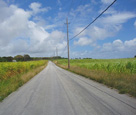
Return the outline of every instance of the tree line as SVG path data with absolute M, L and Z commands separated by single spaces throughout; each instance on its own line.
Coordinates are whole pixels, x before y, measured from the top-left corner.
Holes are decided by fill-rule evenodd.
M 5 57 L 7 56 L 1 57 L 0 58 L 0 62 L 6 62 L 19 61 L 29 61 L 33 59 L 27 54 L 24 55 L 17 55 L 13 57 L 11 56 Z
M 61 59 L 63 58 L 59 56 L 49 57 L 31 57 L 27 54 L 23 55 L 17 55 L 13 57 L 11 56 L 5 57 L 7 56 L 1 57 L 0 58 L 0 62 L 16 62 L 17 60 L 17 62 L 21 61 L 25 61 L 38 60 L 48 60 L 57 59 Z

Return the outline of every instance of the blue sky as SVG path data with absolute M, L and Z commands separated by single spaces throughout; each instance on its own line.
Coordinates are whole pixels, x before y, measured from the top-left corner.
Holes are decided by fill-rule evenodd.
M 0 0 L 0 52 L 0 56 L 14 56 L 18 54 L 28 54 L 31 56 L 39 56 L 43 57 L 56 55 L 56 48 L 60 56 L 67 57 L 67 51 L 66 44 L 67 46 L 66 29 L 66 18 L 68 17 L 69 23 L 69 37 L 70 39 L 79 32 L 94 19 L 109 5 L 114 1 L 112 0 L 37 0 L 39 1 L 31 0 Z M 117 0 L 114 5 L 107 10 L 104 14 L 81 34 L 72 40 L 70 40 L 70 58 L 76 58 L 80 57 L 83 58 L 87 57 L 94 58 L 128 58 L 136 56 L 136 0 Z

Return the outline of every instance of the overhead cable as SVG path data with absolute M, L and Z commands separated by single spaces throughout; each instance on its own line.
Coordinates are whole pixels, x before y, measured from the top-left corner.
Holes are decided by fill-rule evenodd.
M 114 4 L 117 0 L 115 0 L 103 11 L 90 23 L 82 30 L 77 34 L 70 39 L 69 41 L 75 38 L 79 35 L 84 31 L 92 24 L 101 16 Z

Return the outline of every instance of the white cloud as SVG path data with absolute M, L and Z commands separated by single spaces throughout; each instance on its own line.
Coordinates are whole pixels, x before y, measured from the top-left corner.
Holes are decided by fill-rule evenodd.
M 80 37 L 78 41 L 74 41 L 74 45 L 78 45 L 82 46 L 89 45 L 92 43 L 92 40 L 85 37 L 81 37 L 81 39 Z
M 96 47 L 98 47 L 98 45 L 96 45 L 96 42 L 99 40 L 103 40 L 109 37 L 111 37 L 115 35 L 121 28 L 121 26 L 109 26 L 111 27 L 107 26 L 101 27 L 95 26 L 93 26 L 91 27 L 83 32 L 83 33 L 78 36 L 79 40 L 74 42 L 74 45 L 82 45 L 80 46 L 86 45 L 90 45 Z M 77 28 L 75 33 L 79 33 L 83 28 Z M 88 38 L 86 37 L 87 35 L 88 37 Z M 85 40 L 84 42 L 82 41 Z
M 41 4 L 36 2 L 32 2 L 34 3 L 31 3 L 29 7 L 31 8 L 34 14 L 36 14 L 42 12 L 46 12 L 52 8 L 49 7 L 45 8 L 41 8 Z
M 30 13 L 25 11 L 22 9 L 15 7 L 17 6 L 12 5 L 9 7 L 5 7 L 6 11 L 1 13 L 1 17 L 3 18 L 0 18 L 1 22 L 0 20 L 0 42 L 1 46 L 2 44 L 4 45 L 11 41 L 13 39 L 19 36 L 20 35 L 24 34 L 27 31 L 25 31 L 27 28 L 27 22 L 30 16 Z
M 91 38 L 91 44 L 89 44 L 89 41 L 88 44 L 83 44 L 85 45 L 89 45 L 96 44 L 97 41 L 99 40 L 103 40 L 107 38 L 115 36 L 117 32 L 119 32 L 122 28 L 122 24 L 128 21 L 128 20 L 133 18 L 136 17 L 136 14 L 129 12 L 125 12 L 121 13 L 113 12 L 115 13 L 111 13 L 109 16 L 109 14 L 107 15 L 103 18 L 100 19 L 102 20 L 99 20 L 96 22 L 97 23 L 91 26 L 82 33 L 76 38 L 78 38 L 83 37 L 81 38 L 88 37 L 90 40 Z M 81 31 L 82 30 L 84 29 L 81 27 L 77 27 L 75 30 L 74 35 L 75 35 Z M 80 43 L 75 42 L 75 46 L 77 44 L 79 45 Z M 95 45 L 96 48 L 97 45 Z
M 116 50 L 117 51 L 121 51 L 125 49 L 124 44 L 120 39 L 113 41 L 113 43 L 107 43 L 103 44 L 103 46 L 101 50 L 105 52 L 107 51 L 111 52 Z
M 76 35 L 84 29 L 83 27 L 77 27 L 74 31 L 74 35 Z M 84 31 L 78 36 L 80 37 L 84 36 L 88 33 L 85 33 L 88 31 Z
M 117 14 L 118 12 L 112 7 L 109 9 L 104 13 L 105 15 L 109 14 L 112 15 L 110 14 L 114 15 L 112 14 Z M 104 10 L 102 9 L 98 12 L 100 13 Z
M 136 38 L 132 39 L 134 40 L 129 40 L 124 42 L 124 45 L 127 47 L 135 47 L 134 49 L 136 49 L 136 42 Z
M 81 52 L 82 51 L 71 52 L 71 57 L 78 57 L 85 58 L 83 57 L 98 58 L 104 58 L 102 59 L 111 58 L 131 58 L 135 56 L 136 54 L 136 38 L 135 38 L 131 40 L 127 40 L 123 42 L 123 41 L 119 39 L 112 41 L 114 42 L 104 43 L 100 48 L 89 50 L 90 51 L 86 50 Z
M 123 42 L 120 40 L 119 39 L 114 41 L 111 43 L 107 43 L 103 44 L 101 51 L 106 52 L 114 52 L 115 51 L 119 53 L 120 52 L 127 52 L 125 53 L 133 52 L 133 54 L 136 50 L 136 38 L 134 38 L 134 39 Z
M 87 38 L 86 37 L 92 41 L 91 44 L 85 44 L 88 45 L 97 44 L 98 39 L 99 40 L 102 40 L 113 37 L 114 36 L 123 28 L 123 24 L 127 22 L 129 20 L 136 17 L 136 14 L 132 12 L 120 12 L 114 9 L 115 8 L 110 8 L 105 14 L 89 27 L 75 38 L 76 42 L 74 43 L 76 46 L 77 42 L 77 39 L 83 38 Z M 87 5 L 82 5 L 73 10 L 73 9 L 71 10 L 70 15 L 70 16 L 75 17 L 75 14 L 77 18 L 78 17 L 74 23 L 75 24 L 71 23 L 75 26 L 70 27 L 73 29 L 73 35 L 75 35 L 82 31 L 87 24 L 85 23 L 88 22 L 87 17 L 89 20 L 91 19 L 90 14 L 92 14 L 93 6 L 86 4 Z M 104 4 L 101 6 L 104 6 L 113 2 L 113 0 L 102 0 L 100 1 Z M 97 45 L 94 46 L 97 47 Z M 79 39 L 78 42 L 80 41 Z M 79 42 L 78 44 L 80 44 Z M 85 17 L 87 18 L 84 18 Z
M 96 41 L 97 40 L 102 40 L 108 37 L 110 37 L 114 35 L 114 33 L 119 29 L 117 29 L 114 27 L 105 27 L 101 28 L 96 26 L 94 26 L 89 29 L 88 30 L 88 35 L 93 39 Z M 114 31 L 111 31 L 112 30 Z
M 1 6 L 0 4 L 0 15 L 1 13 L 0 20 L 0 48 L 1 56 L 23 54 L 27 53 L 33 56 L 51 56 L 54 51 L 56 50 L 56 46 L 57 46 L 60 52 L 61 52 L 66 45 L 66 43 L 64 39 L 65 35 L 63 32 L 55 30 L 50 33 L 44 30 L 46 29 L 43 27 L 38 23 L 31 21 L 30 19 L 34 14 L 31 13 L 32 11 L 26 11 L 20 8 L 19 8 L 15 5 L 10 5 L 8 6 L 5 2 L 1 1 L 0 1 L 3 5 Z M 38 13 L 44 11 L 45 11 L 45 9 L 41 9 L 41 6 L 37 4 L 32 5 L 31 3 L 31 8 L 33 9 L 33 12 Z M 47 25 L 47 27 L 51 27 L 53 25 Z
M 135 20 L 134 25 L 136 28 L 136 22 Z
M 55 25 L 47 25 L 43 28 L 45 28 L 45 30 L 53 29 L 57 26 Z
M 63 39 L 67 37 L 66 36 L 62 31 L 59 31 L 62 26 L 62 22 L 65 22 L 65 18 L 67 14 L 66 12 L 58 12 L 58 14 L 55 18 L 51 17 L 51 19 L 44 19 L 37 14 L 43 12 L 47 12 L 52 8 L 48 7 L 42 7 L 40 3 L 35 2 L 29 5 L 30 9 L 31 10 L 25 10 L 21 8 L 19 8 L 15 5 L 8 5 L 2 0 L 0 0 L 0 15 L 1 13 L 0 20 L 0 49 L 1 55 L 15 55 L 20 53 L 24 54 L 25 53 L 31 54 L 33 56 L 53 56 L 57 46 L 60 54 L 62 52 L 66 45 L 66 41 Z M 119 55 L 124 52 L 129 53 L 133 54 L 135 49 L 135 39 L 126 41 L 116 40 L 111 43 L 104 43 L 100 50 L 97 44 L 97 40 L 102 40 L 115 36 L 117 32 L 118 32 L 123 28 L 123 24 L 127 22 L 129 20 L 135 17 L 136 17 L 136 14 L 135 14 L 131 12 L 119 12 L 112 8 L 110 8 L 105 14 L 92 25 L 76 38 L 74 42 L 74 45 L 78 45 L 82 46 L 89 45 L 94 46 L 94 49 L 99 49 L 99 52 L 98 50 L 94 50 L 91 52 L 85 51 L 87 52 L 81 52 L 77 55 L 81 54 L 87 56 L 89 55 L 101 57 L 101 55 L 106 55 L 111 54 L 111 57 L 115 55 Z M 69 15 L 72 19 L 72 22 L 74 19 L 74 23 L 70 24 L 70 29 L 72 28 L 74 33 L 76 33 L 72 35 L 74 35 L 80 32 L 83 28 L 90 20 L 94 15 L 93 14 L 92 10 L 96 10 L 91 5 L 87 4 L 85 5 L 80 5 L 77 9 L 73 9 L 71 10 Z M 111 0 L 101 0 L 103 1 L 103 5 L 106 5 L 112 2 Z M 52 20 L 53 24 L 49 24 Z M 134 26 L 136 26 L 136 22 L 135 20 Z M 73 17 L 77 17 L 76 19 Z M 72 34 L 71 32 L 70 35 Z
M 39 26 L 35 23 L 31 21 L 29 21 L 28 26 L 28 27 L 30 31 L 28 31 L 28 36 L 34 40 L 34 41 L 31 42 L 34 43 L 32 42 L 38 43 L 36 42 L 41 43 L 49 36 L 49 33 L 45 31 L 43 27 Z
M 63 40 L 65 36 L 65 34 L 63 32 L 57 30 L 53 31 L 50 35 L 50 39 L 57 40 Z
M 100 1 L 104 4 L 109 4 L 113 2 L 113 0 L 102 0 Z
M 121 13 L 116 13 L 110 16 L 108 16 L 104 18 L 101 19 L 104 21 L 101 21 L 105 24 L 109 24 L 112 25 L 116 24 L 120 24 L 124 23 L 130 19 L 136 17 L 136 14 L 129 12 L 125 12 Z

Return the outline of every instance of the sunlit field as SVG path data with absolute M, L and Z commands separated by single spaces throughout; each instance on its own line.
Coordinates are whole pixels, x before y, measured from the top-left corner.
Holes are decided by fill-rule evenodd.
M 136 96 L 136 58 L 130 58 L 128 59 L 76 59 L 70 60 L 70 62 L 71 66 L 70 71 L 72 71 L 79 74 L 96 81 L 104 84 L 110 87 L 118 89 L 120 93 L 127 93 L 133 96 Z M 67 69 L 67 60 L 65 59 L 60 59 L 62 60 L 53 61 L 58 65 L 66 69 Z
M 48 61 L 42 60 L 40 61 L 36 61 L 20 62 L 1 62 L 0 65 L 0 101 L 2 100 L 8 95 L 12 92 L 16 90 L 17 88 L 21 86 L 25 83 L 31 78 L 43 69 L 46 65 Z

